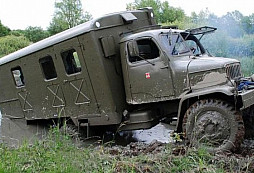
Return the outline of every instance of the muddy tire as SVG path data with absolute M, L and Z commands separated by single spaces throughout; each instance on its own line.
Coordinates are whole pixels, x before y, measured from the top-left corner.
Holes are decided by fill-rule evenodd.
M 242 117 L 241 113 L 237 111 L 230 105 L 224 101 L 213 99 L 207 99 L 203 100 L 200 100 L 193 104 L 186 112 L 184 116 L 183 123 L 183 129 L 187 143 L 195 147 L 205 146 L 209 152 L 213 152 L 229 150 L 233 151 L 237 150 L 240 146 L 244 138 L 244 126 Z

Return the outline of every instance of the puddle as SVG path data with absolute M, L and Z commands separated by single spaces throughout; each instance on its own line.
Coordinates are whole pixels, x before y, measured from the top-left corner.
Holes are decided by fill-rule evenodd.
M 133 131 L 133 137 L 137 139 L 137 140 L 148 144 L 155 140 L 160 141 L 158 142 L 166 143 L 173 142 L 173 138 L 172 140 L 171 135 L 173 132 L 173 131 L 170 125 L 162 123 L 159 123 L 159 124 L 150 129 L 142 130 L 137 130 Z
M 159 124 L 151 128 L 152 129 L 138 130 L 128 131 L 120 132 L 119 136 L 116 136 L 115 141 L 116 144 L 119 145 L 127 145 L 132 142 L 145 142 L 143 143 L 149 144 L 156 140 L 157 141 L 164 143 L 168 143 L 173 142 L 171 135 L 173 132 L 174 126 L 172 126 L 168 124 L 163 123 L 159 123 Z

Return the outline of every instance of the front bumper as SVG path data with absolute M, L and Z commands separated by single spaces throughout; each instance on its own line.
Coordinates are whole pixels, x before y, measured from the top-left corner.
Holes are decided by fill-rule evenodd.
M 240 98 L 241 96 L 242 101 L 242 105 L 241 109 L 245 109 L 249 107 L 254 104 L 254 89 L 250 90 L 248 90 L 243 92 L 238 95 Z

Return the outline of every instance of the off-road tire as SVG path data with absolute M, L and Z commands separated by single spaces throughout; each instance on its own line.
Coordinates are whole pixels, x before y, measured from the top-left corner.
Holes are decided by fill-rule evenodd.
M 236 151 L 240 146 L 244 138 L 244 125 L 241 113 L 235 110 L 233 106 L 224 101 L 215 99 L 203 99 L 205 100 L 200 100 L 193 104 L 186 112 L 184 116 L 182 127 L 185 135 L 185 139 L 188 144 L 195 147 L 205 146 L 209 152 L 226 151 Z

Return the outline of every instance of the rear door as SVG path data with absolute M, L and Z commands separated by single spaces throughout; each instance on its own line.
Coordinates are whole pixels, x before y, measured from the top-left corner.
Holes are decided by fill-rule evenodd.
M 58 104 L 60 105 L 61 101 L 56 95 L 56 91 L 62 89 L 64 97 L 64 102 L 63 102 L 65 109 L 65 113 L 69 116 L 87 116 L 98 113 L 98 108 L 96 99 L 94 94 L 93 89 L 88 72 L 86 66 L 85 57 L 83 55 L 81 47 L 77 38 L 74 38 L 67 41 L 58 44 L 54 46 L 54 50 L 56 54 L 57 64 L 57 68 L 59 72 L 59 80 L 60 86 L 52 86 L 52 95 L 55 95 L 53 102 L 57 100 L 60 101 Z

